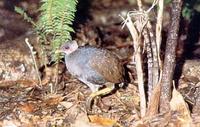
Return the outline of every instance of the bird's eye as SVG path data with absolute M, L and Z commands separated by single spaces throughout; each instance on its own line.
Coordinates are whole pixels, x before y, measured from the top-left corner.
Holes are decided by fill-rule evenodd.
M 65 46 L 64 49 L 69 49 L 69 47 L 67 46 Z

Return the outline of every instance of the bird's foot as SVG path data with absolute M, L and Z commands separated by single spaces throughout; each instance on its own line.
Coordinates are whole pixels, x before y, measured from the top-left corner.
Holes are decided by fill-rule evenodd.
M 86 103 L 86 109 L 88 114 L 91 114 L 92 112 L 92 105 L 95 103 L 93 103 L 96 97 L 100 98 L 100 97 L 108 94 L 112 92 L 115 88 L 114 86 L 110 86 L 112 87 L 107 87 L 98 91 L 93 93 L 87 98 Z
M 102 100 L 103 99 L 99 96 L 96 97 L 92 100 L 94 101 L 90 103 L 92 104 L 90 104 L 88 99 L 87 103 L 88 101 L 88 104 L 86 103 L 87 114 L 90 115 L 92 115 L 96 113 L 93 109 L 92 111 L 92 105 L 97 106 L 98 109 L 102 112 L 108 112 L 110 108 L 110 106 L 105 104 Z

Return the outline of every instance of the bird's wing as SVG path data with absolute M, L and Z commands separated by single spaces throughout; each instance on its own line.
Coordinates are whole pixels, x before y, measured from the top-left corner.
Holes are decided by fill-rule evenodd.
M 104 52 L 104 54 L 98 54 L 94 55 L 94 57 L 93 58 L 89 60 L 89 65 L 96 71 L 101 75 L 109 82 L 116 83 L 120 83 L 124 81 L 124 69 L 118 58 L 113 54 L 110 52 Z

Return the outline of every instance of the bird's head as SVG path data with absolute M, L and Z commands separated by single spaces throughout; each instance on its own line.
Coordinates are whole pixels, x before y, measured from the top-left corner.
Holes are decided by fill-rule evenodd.
M 71 54 L 73 52 L 78 49 L 78 45 L 76 41 L 74 39 L 73 41 L 69 41 L 63 44 L 60 48 L 61 49 L 56 50 L 55 54 L 56 53 L 65 53 L 67 55 Z

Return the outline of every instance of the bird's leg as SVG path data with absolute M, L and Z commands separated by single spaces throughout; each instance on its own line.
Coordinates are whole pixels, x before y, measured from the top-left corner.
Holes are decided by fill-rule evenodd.
M 98 97 L 106 95 L 110 93 L 115 89 L 115 85 L 113 84 L 111 85 L 110 85 L 107 87 L 98 91 L 94 92 L 87 98 L 86 103 L 86 108 L 88 113 L 91 113 L 92 109 L 92 103 L 95 98 Z
M 92 92 L 94 92 L 98 91 L 101 86 L 102 85 L 99 85 L 93 84 L 84 79 L 78 79 L 81 81 L 89 87 Z
M 99 97 L 106 95 L 110 93 L 115 89 L 115 85 L 112 83 L 105 84 L 107 87 L 103 89 L 99 90 L 99 89 L 101 86 L 102 85 L 93 84 L 89 82 L 88 81 L 83 79 L 84 80 L 79 79 L 84 83 L 91 89 L 92 93 L 87 99 L 86 102 L 86 109 L 88 114 L 91 114 L 92 112 L 91 113 L 92 109 L 92 104 L 96 97 Z M 97 98 L 96 102 L 97 101 L 99 101 L 97 100 L 101 98 Z

